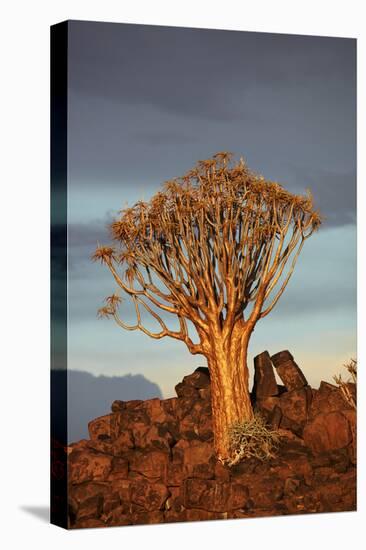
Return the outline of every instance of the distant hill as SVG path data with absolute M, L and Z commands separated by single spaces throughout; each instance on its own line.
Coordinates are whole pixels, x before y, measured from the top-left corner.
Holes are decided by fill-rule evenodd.
M 162 393 L 158 385 L 146 379 L 143 375 L 107 376 L 95 376 L 89 372 L 74 370 L 51 370 L 51 377 L 52 423 L 55 428 L 55 433 L 63 434 L 63 425 L 66 421 L 66 411 L 62 401 L 67 385 L 68 391 L 68 443 L 89 437 L 87 427 L 88 422 L 97 417 L 110 413 L 110 408 L 113 401 L 118 400 L 148 399 L 156 397 L 162 398 Z

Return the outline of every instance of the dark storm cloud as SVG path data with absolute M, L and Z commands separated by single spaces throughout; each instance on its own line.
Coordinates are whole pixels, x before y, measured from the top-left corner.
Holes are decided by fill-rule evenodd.
M 72 184 L 69 191 L 89 194 L 98 192 L 106 196 L 114 189 L 120 189 L 121 201 L 129 189 L 153 194 L 165 179 L 181 175 L 198 160 L 224 149 L 245 157 L 250 167 L 269 178 L 283 182 L 290 190 L 301 191 L 307 186 L 312 187 L 319 207 L 327 217 L 329 225 L 341 225 L 354 219 L 355 190 L 355 41 L 348 39 L 131 25 L 82 22 L 72 21 L 70 25 L 69 64 L 69 171 Z
M 327 171 L 316 171 L 299 168 L 295 170 L 295 186 L 297 182 L 300 192 L 304 187 L 304 183 L 310 188 L 313 194 L 316 207 L 319 208 L 324 218 L 323 224 L 327 226 L 336 225 L 342 225 L 350 223 L 356 223 L 356 173 L 351 171 L 347 173 L 339 173 Z
M 347 60 L 354 47 L 353 40 L 303 36 L 294 36 L 257 33 L 137 25 L 71 22 L 70 44 L 72 53 L 71 66 L 78 69 L 73 75 L 72 87 L 87 94 L 94 94 L 124 103 L 150 103 L 158 106 L 163 110 L 171 110 L 191 116 L 206 116 L 232 119 L 238 116 L 237 104 L 223 101 L 231 93 L 261 86 L 300 87 L 312 85 L 314 78 L 324 82 L 324 77 L 352 80 L 354 68 Z

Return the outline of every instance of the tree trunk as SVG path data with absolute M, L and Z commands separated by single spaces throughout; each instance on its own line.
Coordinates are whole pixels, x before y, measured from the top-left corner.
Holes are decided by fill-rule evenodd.
M 249 339 L 251 331 L 245 329 L 242 323 L 234 328 L 232 334 L 226 341 L 218 336 L 211 341 L 211 350 L 207 358 L 211 381 L 211 395 L 215 449 L 217 457 L 221 460 L 230 459 L 228 432 L 231 425 L 237 421 L 250 420 L 253 416 L 253 412 L 248 385 L 249 373 L 247 365 L 247 352 Z

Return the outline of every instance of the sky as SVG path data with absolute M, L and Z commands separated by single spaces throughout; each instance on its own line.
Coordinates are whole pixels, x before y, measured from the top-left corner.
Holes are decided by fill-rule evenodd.
M 325 220 L 320 230 L 307 241 L 286 291 L 271 314 L 257 324 L 249 347 L 249 366 L 252 373 L 253 357 L 266 349 L 272 354 L 284 349 L 290 350 L 310 383 L 315 386 L 342 370 L 342 364 L 356 354 L 356 41 L 352 39 L 105 23 L 70 21 L 69 25 L 68 64 L 68 293 L 68 368 L 105 376 L 142 375 L 159 386 L 164 397 L 174 396 L 174 385 L 185 375 L 206 362 L 202 356 L 191 356 L 183 343 L 167 338 L 156 341 L 139 332 L 125 332 L 110 320 L 97 320 L 96 313 L 104 298 L 117 289 L 107 268 L 92 262 L 89 258 L 98 243 L 108 244 L 107 226 L 120 209 L 141 199 L 148 200 L 165 180 L 182 175 L 200 159 L 208 158 L 218 151 L 226 150 L 244 158 L 251 169 L 297 193 L 311 189 Z

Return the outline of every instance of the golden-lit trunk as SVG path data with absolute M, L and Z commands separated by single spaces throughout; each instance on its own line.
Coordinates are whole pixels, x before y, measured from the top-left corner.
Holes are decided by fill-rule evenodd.
M 235 422 L 252 419 L 253 413 L 248 384 L 249 373 L 247 365 L 247 350 L 251 331 L 241 324 L 235 327 L 231 336 L 226 341 L 218 335 L 211 342 L 211 350 L 207 358 L 211 381 L 211 394 L 215 450 L 218 458 L 224 460 L 230 458 L 228 432 L 231 425 Z

